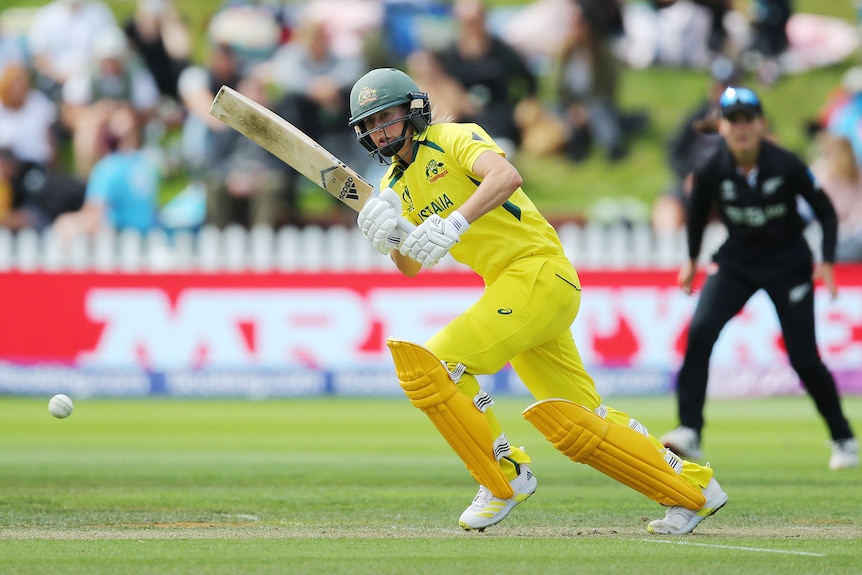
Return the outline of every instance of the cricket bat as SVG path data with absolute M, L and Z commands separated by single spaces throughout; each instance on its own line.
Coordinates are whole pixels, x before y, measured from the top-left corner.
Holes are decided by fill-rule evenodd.
M 369 197 L 374 194 L 374 186 L 343 162 L 298 128 L 266 107 L 227 86 L 222 86 L 216 95 L 211 106 L 210 114 L 265 149 L 358 213 Z M 399 217 L 399 229 L 408 233 L 415 227 L 403 217 Z

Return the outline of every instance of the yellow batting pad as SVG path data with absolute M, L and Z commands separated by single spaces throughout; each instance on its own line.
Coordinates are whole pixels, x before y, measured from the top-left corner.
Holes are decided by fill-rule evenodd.
M 386 342 L 392 354 L 398 379 L 406 395 L 413 405 L 424 412 L 464 463 L 476 481 L 490 490 L 497 498 L 508 499 L 513 497 L 514 493 L 493 452 L 494 439 L 484 414 L 476 408 L 470 398 L 459 392 L 442 362 L 429 350 L 419 345 L 389 338 Z
M 586 408 L 564 399 L 548 399 L 532 404 L 523 412 L 523 416 L 540 431 L 555 447 L 574 461 L 586 464 L 666 506 L 682 506 L 691 510 L 701 509 L 706 501 L 701 492 L 687 484 L 669 465 L 648 437 L 626 426 L 607 421 Z

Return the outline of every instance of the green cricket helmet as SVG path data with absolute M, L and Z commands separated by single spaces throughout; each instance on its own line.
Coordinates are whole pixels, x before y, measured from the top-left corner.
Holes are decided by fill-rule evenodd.
M 406 140 L 407 124 L 411 125 L 417 133 L 421 132 L 431 123 L 431 113 L 428 95 L 420 90 L 414 81 L 402 71 L 392 68 L 379 68 L 369 72 L 359 79 L 352 88 L 350 96 L 351 115 L 348 125 L 355 129 L 357 140 L 369 151 L 369 155 L 391 158 L 402 148 Z M 386 146 L 379 148 L 365 127 L 364 119 L 388 108 L 401 105 L 408 105 L 405 115 L 379 126 L 375 126 L 375 131 L 395 123 L 406 120 L 400 136 L 394 139 Z

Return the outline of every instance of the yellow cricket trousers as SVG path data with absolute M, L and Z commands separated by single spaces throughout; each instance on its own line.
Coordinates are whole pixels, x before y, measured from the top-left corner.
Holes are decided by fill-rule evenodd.
M 585 369 L 571 332 L 571 327 L 580 307 L 581 285 L 577 272 L 566 258 L 531 257 L 515 261 L 488 286 L 477 302 L 432 337 L 425 345 L 453 371 L 461 363 L 465 369 L 458 382 L 459 390 L 472 399 L 479 391 L 480 386 L 475 376 L 496 373 L 509 363 L 535 399 L 563 398 L 594 411 L 603 403 L 593 380 Z M 681 477 L 691 485 L 703 489 L 712 476 L 712 469 L 685 461 Z M 608 421 L 627 426 L 631 417 L 606 405 Z M 491 408 L 485 412 L 494 438 L 503 431 Z M 512 462 L 502 458 L 501 467 L 510 481 L 517 474 Z M 513 446 L 510 459 L 519 463 L 530 461 L 527 455 Z M 657 449 L 662 451 L 663 447 L 655 437 L 649 436 Z

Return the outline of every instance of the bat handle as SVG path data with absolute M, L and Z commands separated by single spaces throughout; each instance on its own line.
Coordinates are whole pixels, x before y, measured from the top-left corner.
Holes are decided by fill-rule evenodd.
M 410 222 L 402 216 L 398 217 L 397 229 L 398 229 L 406 234 L 410 234 L 416 227 Z

